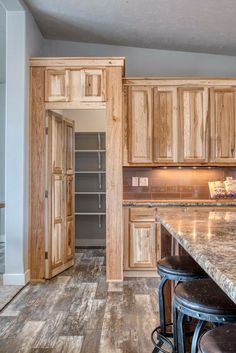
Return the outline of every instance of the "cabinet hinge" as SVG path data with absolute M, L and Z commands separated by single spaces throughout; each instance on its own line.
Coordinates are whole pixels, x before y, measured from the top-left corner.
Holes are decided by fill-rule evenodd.
M 45 134 L 48 135 L 48 127 L 45 127 Z
M 47 261 L 48 257 L 48 252 L 45 252 L 45 258 Z
M 45 197 L 47 200 L 48 196 L 48 190 L 45 190 Z

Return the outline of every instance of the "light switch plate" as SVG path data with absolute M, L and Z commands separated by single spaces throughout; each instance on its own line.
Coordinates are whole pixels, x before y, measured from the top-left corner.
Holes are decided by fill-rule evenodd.
M 139 186 L 146 187 L 148 187 L 148 177 L 140 177 L 139 180 Z
M 138 187 L 139 185 L 139 178 L 137 177 L 132 177 L 132 186 L 134 187 Z

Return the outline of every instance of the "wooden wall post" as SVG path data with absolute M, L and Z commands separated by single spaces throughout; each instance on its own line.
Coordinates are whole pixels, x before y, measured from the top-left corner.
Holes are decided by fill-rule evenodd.
M 107 281 L 123 281 L 123 218 L 122 213 L 123 187 L 122 164 L 122 151 L 123 147 L 122 138 L 122 67 L 112 67 L 106 69 L 107 85 L 107 99 L 106 122 L 106 163 L 106 232 L 107 275 Z
M 31 89 L 30 94 L 31 96 L 30 119 L 30 196 L 29 205 L 30 209 L 30 219 L 29 236 L 30 242 L 29 246 L 30 250 L 30 257 L 31 281 L 41 281 L 44 279 L 45 245 L 45 119 L 44 98 L 45 76 L 45 69 L 42 67 L 31 67 Z

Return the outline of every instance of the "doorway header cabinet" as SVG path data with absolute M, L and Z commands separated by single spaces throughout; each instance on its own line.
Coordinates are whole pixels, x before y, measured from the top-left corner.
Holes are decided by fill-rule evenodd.
M 201 79 L 197 78 L 129 78 L 123 80 L 123 115 L 124 119 L 123 130 L 123 141 L 124 145 L 123 166 L 145 165 L 235 165 L 236 159 L 236 78 Z

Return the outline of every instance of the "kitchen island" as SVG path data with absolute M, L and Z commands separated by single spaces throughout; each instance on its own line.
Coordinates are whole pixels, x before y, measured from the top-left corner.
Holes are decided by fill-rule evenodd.
M 236 303 L 236 207 L 219 207 L 213 211 L 203 207 L 191 208 L 177 207 L 160 207 L 158 210 L 158 219 L 161 224 L 194 259 L 231 299 Z

